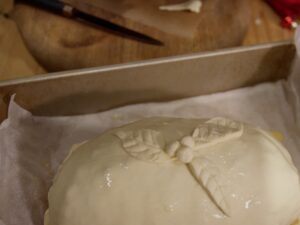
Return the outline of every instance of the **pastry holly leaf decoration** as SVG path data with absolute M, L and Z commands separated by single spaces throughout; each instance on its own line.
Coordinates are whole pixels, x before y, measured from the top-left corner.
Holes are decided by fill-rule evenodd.
M 164 149 L 160 143 L 161 133 L 157 131 L 149 129 L 145 129 L 134 131 L 118 131 L 115 135 L 121 139 L 124 150 L 131 156 L 141 160 L 158 163 L 176 159 L 186 164 L 194 177 L 206 192 L 212 201 L 225 215 L 230 216 L 230 210 L 223 193 L 222 188 L 218 181 L 217 176 L 219 172 L 216 165 L 206 157 L 204 149 L 210 146 L 237 138 L 241 136 L 243 132 L 243 124 L 226 118 L 214 118 L 201 124 L 195 128 L 191 135 L 186 136 L 178 140 L 168 144 Z

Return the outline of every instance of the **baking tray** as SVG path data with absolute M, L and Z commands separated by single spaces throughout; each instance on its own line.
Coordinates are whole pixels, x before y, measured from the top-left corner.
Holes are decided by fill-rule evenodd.
M 219 92 L 257 84 L 264 82 L 287 78 L 291 70 L 296 51 L 294 45 L 290 42 L 275 43 L 248 47 L 241 47 L 210 52 L 206 52 L 137 62 L 125 64 L 69 71 L 42 75 L 29 78 L 0 82 L 0 121 L 6 118 L 9 99 L 12 94 L 16 94 L 16 102 L 36 115 L 48 115 L 46 116 L 81 114 L 97 112 L 128 104 L 155 101 L 164 101 Z

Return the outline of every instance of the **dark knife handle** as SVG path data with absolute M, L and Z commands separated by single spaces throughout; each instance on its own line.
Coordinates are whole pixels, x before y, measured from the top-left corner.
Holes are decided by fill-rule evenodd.
M 63 14 L 64 12 L 64 10 L 65 4 L 59 1 L 55 0 L 24 0 L 21 2 L 24 2 L 31 5 L 36 6 L 41 8 L 52 12 L 58 14 Z

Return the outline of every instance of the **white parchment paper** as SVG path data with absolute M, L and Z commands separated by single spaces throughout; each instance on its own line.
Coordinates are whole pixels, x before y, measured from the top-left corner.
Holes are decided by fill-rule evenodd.
M 0 126 L 0 225 L 43 225 L 43 213 L 47 207 L 47 192 L 59 164 L 63 160 L 71 146 L 76 143 L 95 137 L 110 128 L 122 125 L 135 120 L 147 117 L 156 116 L 187 117 L 206 117 L 223 116 L 255 124 L 269 131 L 278 131 L 284 134 L 284 144 L 289 150 L 296 164 L 300 170 L 300 112 L 299 103 L 300 85 L 299 62 L 297 62 L 293 73 L 288 81 L 279 81 L 275 83 L 266 83 L 251 87 L 226 92 L 180 100 L 166 103 L 155 103 L 132 105 L 100 113 L 88 115 L 67 117 L 35 117 L 12 101 L 9 108 L 8 118 Z M 296 39 L 300 46 L 300 34 Z

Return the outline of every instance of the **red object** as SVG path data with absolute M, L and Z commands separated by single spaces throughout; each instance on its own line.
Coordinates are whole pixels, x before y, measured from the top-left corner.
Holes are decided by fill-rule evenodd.
M 295 20 L 300 18 L 300 0 L 266 0 L 266 1 L 279 15 L 282 19 L 282 26 L 288 28 L 295 28 L 297 24 Z

